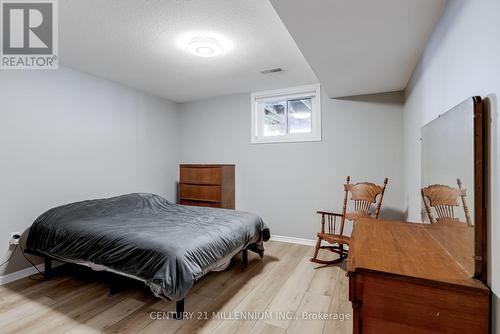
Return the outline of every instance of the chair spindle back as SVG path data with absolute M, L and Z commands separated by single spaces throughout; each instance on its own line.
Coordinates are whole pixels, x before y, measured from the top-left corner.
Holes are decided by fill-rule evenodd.
M 345 220 L 355 220 L 355 218 L 371 217 L 377 219 L 380 213 L 382 203 L 386 187 L 389 179 L 385 177 L 383 187 L 369 182 L 364 182 L 353 184 L 350 183 L 350 176 L 347 176 L 346 183 L 344 186 L 345 193 L 343 205 L 342 218 L 340 226 L 340 235 L 343 235 L 345 223 Z M 349 192 L 351 196 L 350 200 L 354 202 L 354 211 L 347 213 L 347 206 L 349 198 Z M 374 215 L 372 214 L 372 204 L 376 204 Z
M 467 225 L 472 226 L 472 223 L 466 199 L 466 189 L 462 188 L 462 180 L 457 179 L 458 188 L 453 188 L 446 185 L 435 184 L 421 189 L 421 193 L 425 208 L 427 214 L 431 223 L 434 224 L 441 220 L 448 219 L 458 220 L 455 216 L 454 208 L 459 206 L 458 198 L 460 197 L 464 210 L 465 217 Z M 437 215 L 437 219 L 433 216 L 432 209 L 433 207 Z

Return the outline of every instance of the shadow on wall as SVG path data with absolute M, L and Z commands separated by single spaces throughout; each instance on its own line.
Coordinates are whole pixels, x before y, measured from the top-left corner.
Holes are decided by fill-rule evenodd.
M 379 217 L 381 219 L 388 220 L 405 221 L 405 212 L 402 211 L 394 208 L 388 207 L 384 207 L 382 204 L 382 206 Z
M 371 103 L 378 103 L 386 105 L 391 105 L 389 104 L 398 105 L 402 105 L 405 99 L 403 91 L 395 91 L 397 92 L 382 93 L 352 96 L 335 98 L 335 100 Z

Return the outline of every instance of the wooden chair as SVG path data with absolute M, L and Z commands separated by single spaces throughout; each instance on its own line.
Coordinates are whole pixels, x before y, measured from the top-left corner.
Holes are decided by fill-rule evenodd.
M 458 188 L 454 188 L 444 185 L 435 184 L 421 189 L 421 193 L 425 208 L 431 224 L 433 224 L 443 220 L 454 220 L 458 221 L 459 219 L 455 217 L 454 208 L 459 206 L 458 199 L 460 196 L 464 211 L 466 222 L 468 226 L 472 226 L 472 223 L 466 198 L 466 189 L 462 188 L 462 180 L 457 179 Z M 434 218 L 431 208 L 434 208 L 437 214 L 438 218 Z
M 344 245 L 349 245 L 350 237 L 344 234 L 345 220 L 352 222 L 353 226 L 358 219 L 363 218 L 373 218 L 378 219 L 385 190 L 389 179 L 385 177 L 383 187 L 373 183 L 365 182 L 353 184 L 350 183 L 350 178 L 348 175 L 344 189 L 345 193 L 342 214 L 322 211 L 317 211 L 321 216 L 321 230 L 317 235 L 318 238 L 313 256 L 310 261 L 326 265 L 340 262 L 347 258 L 348 250 L 344 249 Z M 340 255 L 339 259 L 328 261 L 322 260 L 317 258 L 319 249 L 327 249 Z M 347 212 L 347 208 L 349 193 L 351 194 L 350 200 L 354 202 L 354 211 Z M 323 240 L 332 245 L 324 246 L 320 245 Z M 376 204 L 374 213 L 372 215 L 372 204 Z M 379 199 L 377 204 L 377 196 Z M 338 222 L 340 226 L 337 227 Z

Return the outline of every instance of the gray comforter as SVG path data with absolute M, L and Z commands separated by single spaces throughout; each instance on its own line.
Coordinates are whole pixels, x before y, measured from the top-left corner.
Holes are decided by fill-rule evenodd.
M 40 216 L 31 227 L 27 242 L 28 249 L 70 262 L 100 265 L 109 270 L 124 274 L 144 281 L 157 296 L 180 300 L 185 296 L 196 280 L 211 270 L 223 270 L 233 256 L 246 247 L 263 255 L 263 241 L 269 239 L 269 230 L 258 216 L 244 212 L 229 210 L 177 205 L 169 202 L 160 196 L 149 194 L 130 194 L 107 199 L 92 200 L 74 203 L 51 209 Z

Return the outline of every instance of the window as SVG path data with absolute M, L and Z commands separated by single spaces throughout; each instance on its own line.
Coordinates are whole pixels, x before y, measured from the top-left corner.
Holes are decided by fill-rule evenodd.
M 253 93 L 251 96 L 252 114 L 251 139 L 252 143 L 294 142 L 307 141 L 321 141 L 321 108 L 320 85 L 308 86 L 277 90 Z

